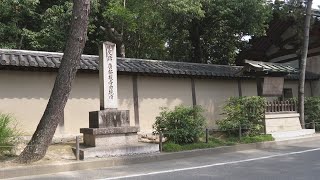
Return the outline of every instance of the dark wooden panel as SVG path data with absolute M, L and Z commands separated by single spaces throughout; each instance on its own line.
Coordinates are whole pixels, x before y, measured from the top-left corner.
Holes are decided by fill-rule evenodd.
M 196 94 L 195 83 L 193 78 L 191 78 L 191 82 L 192 94 L 192 98 L 193 106 L 196 106 L 197 105 L 196 98 Z
M 133 94 L 134 108 L 134 112 L 135 126 L 139 126 L 140 122 L 139 124 L 139 104 L 138 89 L 138 84 L 137 79 L 138 79 L 137 75 L 133 75 L 135 76 L 132 76 L 133 90 Z

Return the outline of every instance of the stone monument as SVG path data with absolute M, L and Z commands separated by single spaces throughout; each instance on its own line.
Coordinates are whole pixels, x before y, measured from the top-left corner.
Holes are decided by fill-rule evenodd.
M 89 112 L 89 128 L 81 128 L 80 131 L 83 135 L 84 145 L 80 151 L 80 159 L 91 157 L 115 156 L 124 155 L 158 152 L 158 146 L 154 144 L 139 143 L 137 133 L 139 130 L 139 126 L 130 126 L 130 117 L 129 110 L 118 110 L 117 78 L 117 70 L 116 47 L 115 43 L 108 42 L 104 42 L 101 49 L 99 51 L 99 72 L 100 94 L 100 110 L 98 111 Z

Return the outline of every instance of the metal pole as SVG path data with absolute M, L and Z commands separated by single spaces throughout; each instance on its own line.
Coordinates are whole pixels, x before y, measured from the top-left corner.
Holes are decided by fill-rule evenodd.
M 79 148 L 80 150 L 79 145 L 79 136 L 76 136 L 76 160 L 77 160 L 81 159 L 79 157 Z
M 315 123 L 314 119 L 312 122 L 313 128 L 314 129 L 316 129 Z
M 266 123 L 265 116 L 264 114 L 263 122 L 264 130 L 263 128 L 264 131 L 265 136 L 267 134 L 267 130 Z
M 208 143 L 208 128 L 206 128 L 206 143 Z
M 160 130 L 159 137 L 159 150 L 161 153 L 163 149 L 162 138 L 163 135 L 161 131 Z

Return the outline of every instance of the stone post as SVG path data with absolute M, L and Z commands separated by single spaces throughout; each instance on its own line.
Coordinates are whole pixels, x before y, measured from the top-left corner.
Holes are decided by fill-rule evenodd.
M 99 57 L 99 70 L 100 92 L 100 110 L 111 109 L 116 109 L 118 108 L 118 104 L 117 83 L 117 70 L 116 49 L 116 44 L 109 42 L 104 42 L 101 47 L 99 51 L 100 56 Z

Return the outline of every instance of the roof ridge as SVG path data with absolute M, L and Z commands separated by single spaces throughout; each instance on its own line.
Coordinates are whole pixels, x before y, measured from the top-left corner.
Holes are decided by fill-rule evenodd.
M 229 66 L 236 67 L 243 67 L 241 66 L 228 65 L 210 64 L 197 63 L 187 62 L 176 61 L 164 60 L 147 59 L 133 58 L 127 58 L 117 57 L 117 59 L 128 61 L 135 61 L 154 62 L 169 63 L 176 64 L 174 63 L 193 65 L 202 65 L 206 66 L 225 67 L 231 67 Z M 0 53 L 2 52 L 6 52 L 11 53 L 9 52 L 22 53 L 32 53 L 44 55 L 57 55 L 61 56 L 64 54 L 59 52 L 40 51 L 29 50 L 11 49 L 0 49 Z M 86 58 L 97 58 L 100 56 L 96 55 L 92 55 L 82 54 L 82 57 Z
M 53 55 L 57 55 L 61 56 L 65 53 L 57 52 L 42 51 L 28 50 L 12 49 L 1 49 L 0 47 L 0 52 L 6 52 L 11 53 L 9 52 L 24 53 L 33 53 L 38 54 L 49 55 L 47 54 Z M 98 57 L 98 55 L 92 55 L 82 54 L 82 56 L 87 57 Z
M 241 76 L 236 73 L 244 66 L 217 65 L 211 64 L 199 64 L 188 62 L 165 61 L 161 60 L 138 59 L 134 58 L 123 58 L 119 57 L 118 66 L 118 72 L 126 74 L 129 73 L 137 73 L 154 75 L 157 74 L 163 76 L 176 76 L 180 77 L 185 76 L 195 76 L 213 78 L 245 78 L 248 76 Z M 0 69 L 27 70 L 34 70 L 55 71 L 60 67 L 62 53 L 40 51 L 5 49 L 0 49 Z M 98 63 L 98 56 L 92 55 L 82 55 L 80 64 L 78 69 L 88 72 L 96 72 L 99 70 Z M 288 75 L 287 79 L 298 79 L 297 75 Z M 315 78 L 307 73 L 306 75 L 311 79 Z
M 132 58 L 127 58 L 117 57 L 117 59 L 124 60 L 133 60 L 138 61 L 153 62 L 157 62 L 174 63 L 179 63 L 183 64 L 196 65 L 213 66 L 230 67 L 244 67 L 242 66 L 232 65 L 228 65 L 212 64 L 197 63 L 189 62 L 174 61 L 166 60 L 158 60 L 148 59 Z

